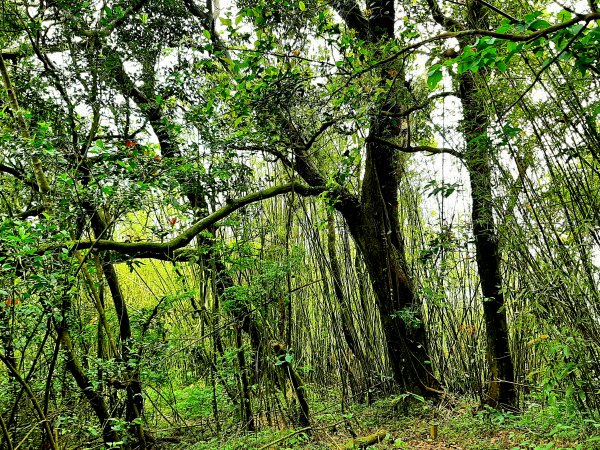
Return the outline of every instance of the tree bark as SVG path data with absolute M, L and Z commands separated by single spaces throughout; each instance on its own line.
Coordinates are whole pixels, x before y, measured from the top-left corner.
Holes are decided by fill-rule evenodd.
M 509 349 L 509 336 L 500 268 L 500 252 L 493 215 L 492 192 L 492 176 L 490 161 L 491 142 L 487 135 L 490 119 L 485 109 L 484 96 L 478 85 L 478 78 L 485 76 L 485 69 L 481 69 L 478 75 L 467 71 L 457 76 L 459 85 L 459 96 L 463 110 L 462 128 L 466 144 L 464 160 L 469 173 L 472 203 L 472 222 L 478 272 L 482 289 L 484 318 L 486 326 L 486 357 L 489 369 L 489 377 L 487 397 L 483 400 L 492 406 L 515 406 L 516 394 L 514 387 L 514 368 Z M 467 10 L 466 25 L 453 18 L 445 16 L 435 0 L 427 0 L 433 19 L 449 31 L 458 31 L 471 28 L 487 29 L 489 26 L 483 4 L 478 0 L 467 0 Z M 459 41 L 462 49 L 471 43 L 468 37 Z
M 362 255 L 369 273 L 381 319 L 394 379 L 404 390 L 429 396 L 439 392 L 439 384 L 430 369 L 424 324 L 405 256 L 405 250 L 399 219 L 398 189 L 400 180 L 397 151 L 374 139 L 394 133 L 394 121 L 379 113 L 371 121 L 366 151 L 365 170 L 360 198 L 356 198 L 344 191 L 335 205 L 343 216 Z M 347 25 L 360 36 L 367 36 L 371 44 L 378 44 L 394 38 L 394 2 L 390 0 L 377 0 L 369 3 L 370 16 L 366 22 L 356 19 L 359 9 L 355 1 L 346 0 L 333 3 L 333 7 L 346 21 Z M 322 179 L 304 151 L 297 151 L 295 160 L 298 173 L 310 184 L 314 185 Z M 398 108 L 397 104 L 383 104 L 377 109 L 390 112 Z M 386 79 L 386 74 L 382 72 L 382 84 Z
M 502 276 L 500 270 L 500 250 L 493 217 L 491 170 L 489 159 L 490 141 L 486 134 L 489 122 L 478 95 L 473 74 L 466 73 L 461 76 L 459 84 L 464 116 L 463 124 L 467 148 L 465 155 L 465 161 L 469 172 L 472 203 L 472 222 L 478 272 L 480 280 L 483 302 L 483 309 L 486 328 L 486 356 L 489 372 L 488 390 L 484 401 L 493 407 L 514 406 L 516 399 L 514 384 L 514 369 L 509 347 L 509 336 L 505 302 L 502 287 Z
M 488 388 L 484 402 L 494 407 L 513 407 L 516 400 L 516 393 L 514 385 L 514 369 L 509 347 L 509 336 L 505 301 L 502 289 L 503 280 L 500 270 L 500 250 L 493 216 L 492 189 L 492 175 L 490 160 L 491 141 L 487 135 L 490 120 L 485 108 L 483 93 L 478 86 L 477 77 L 485 76 L 485 72 L 479 75 L 466 71 L 459 77 L 459 96 L 463 109 L 463 120 L 462 124 L 466 143 L 465 162 L 469 173 L 472 203 L 472 222 L 478 272 L 480 278 L 486 334 L 486 357 L 489 373 Z M 474 27 L 488 27 L 482 4 L 477 0 L 468 3 L 468 25 Z

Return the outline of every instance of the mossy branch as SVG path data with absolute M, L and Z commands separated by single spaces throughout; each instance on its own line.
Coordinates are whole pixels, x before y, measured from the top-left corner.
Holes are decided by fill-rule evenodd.
M 139 242 L 124 242 L 102 239 L 73 241 L 57 245 L 58 244 L 47 245 L 40 248 L 39 253 L 43 253 L 49 250 L 66 246 L 73 247 L 79 250 L 86 249 L 105 250 L 136 257 L 142 257 L 165 259 L 175 259 L 183 254 L 189 254 L 184 247 L 190 243 L 197 235 L 244 206 L 279 195 L 292 192 L 305 196 L 313 196 L 325 191 L 325 187 L 314 187 L 308 186 L 298 181 L 293 181 L 288 183 L 268 188 L 237 199 L 227 200 L 225 205 L 213 213 L 195 223 L 176 237 L 166 242 L 143 241 Z M 183 251 L 176 252 L 179 248 Z

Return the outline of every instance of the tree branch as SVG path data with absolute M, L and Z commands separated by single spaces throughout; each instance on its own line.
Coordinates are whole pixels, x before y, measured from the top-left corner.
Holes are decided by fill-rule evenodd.
M 29 217 L 36 216 L 38 216 L 43 213 L 46 209 L 46 207 L 42 205 L 39 205 L 26 210 L 18 214 L 17 217 L 20 219 L 25 219 Z
M 419 111 L 425 108 L 430 105 L 431 101 L 440 98 L 444 98 L 449 96 L 458 95 L 454 92 L 442 92 L 428 97 L 426 102 L 413 106 L 397 113 L 384 111 L 381 114 L 388 117 L 400 118 L 407 117 L 414 112 Z
M 26 139 L 30 138 L 29 130 L 22 112 L 20 109 L 18 101 L 8 73 L 8 70 L 1 55 L 0 56 L 0 70 L 9 101 L 17 120 L 21 133 Z M 42 162 L 37 156 L 32 155 L 30 156 L 32 168 L 36 179 L 36 184 L 42 194 L 47 194 L 50 190 L 50 185 L 44 172 Z
M 184 5 L 190 14 L 198 18 L 205 29 L 210 32 L 211 37 L 211 41 L 217 50 L 221 51 L 225 57 L 231 59 L 231 58 L 224 42 L 216 31 L 213 18 L 208 11 L 204 11 L 197 6 L 193 0 L 183 0 Z M 219 58 L 224 67 L 228 67 L 223 59 Z
M 481 29 L 473 29 L 442 33 L 422 40 L 406 46 L 390 56 L 379 61 L 353 74 L 351 78 L 356 78 L 364 74 L 394 61 L 405 54 L 413 51 L 425 45 L 430 43 L 444 40 L 455 39 L 471 36 L 486 36 L 508 41 L 519 42 L 530 42 L 542 37 L 545 37 L 553 33 L 564 29 L 581 22 L 588 23 L 596 20 L 600 20 L 600 12 L 595 12 L 585 15 L 579 15 L 568 21 L 558 24 L 527 34 L 518 34 L 502 33 Z
M 513 23 L 523 23 L 523 21 L 514 17 L 491 4 L 484 0 L 479 0 L 481 4 L 485 5 L 488 8 L 500 15 L 508 19 Z
M 375 142 L 406 153 L 410 153 L 427 152 L 433 154 L 442 154 L 444 153 L 452 155 L 462 160 L 464 156 L 463 154 L 456 150 L 447 148 L 440 148 L 428 146 L 402 146 L 381 138 L 375 137 L 369 137 L 366 141 Z
M 333 120 L 329 120 L 331 121 L 326 121 L 322 123 L 319 129 L 309 140 L 305 145 L 305 150 L 306 150 L 310 149 L 316 140 L 329 128 L 337 122 Z
M 25 184 L 31 187 L 34 191 L 39 191 L 39 187 L 38 187 L 37 183 L 27 179 L 26 174 L 21 171 L 13 167 L 8 166 L 0 163 L 0 172 L 9 174 L 23 182 Z
M 505 109 L 501 115 L 501 117 L 505 116 L 508 112 L 520 102 L 534 87 L 540 79 L 545 70 L 547 69 L 559 59 L 561 55 L 565 53 L 584 31 L 586 27 L 583 27 L 569 40 L 562 50 L 557 53 L 547 64 L 544 64 L 535 76 L 533 80 L 530 84 L 522 93 L 518 98 Z
M 165 243 L 160 243 L 148 241 L 136 242 L 122 242 L 102 239 L 94 240 L 86 240 L 70 242 L 59 245 L 54 244 L 45 246 L 39 249 L 40 253 L 59 247 L 72 246 L 79 250 L 84 249 L 108 250 L 135 257 L 154 257 L 171 259 L 175 257 L 175 251 L 186 246 L 200 233 L 237 210 L 249 204 L 277 196 L 284 193 L 295 192 L 305 196 L 313 196 L 325 191 L 325 187 L 312 187 L 296 181 L 272 187 L 247 195 L 238 199 L 227 201 L 223 207 L 206 217 L 200 220 L 176 237 Z
M 436 0 L 426 0 L 430 10 L 433 19 L 440 25 L 445 29 L 449 31 L 454 31 L 465 30 L 462 24 L 454 19 L 443 14 L 439 5 Z

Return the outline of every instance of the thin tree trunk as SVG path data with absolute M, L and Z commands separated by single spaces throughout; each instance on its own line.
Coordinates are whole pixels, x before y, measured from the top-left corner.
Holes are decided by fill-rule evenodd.
M 241 394 L 242 398 L 241 405 L 242 418 L 245 424 L 245 429 L 250 432 L 255 431 L 255 425 L 252 411 L 251 402 L 250 390 L 248 378 L 247 367 L 243 346 L 241 330 L 241 324 L 236 324 L 235 329 L 235 339 L 238 363 L 240 372 L 239 373 L 241 384 Z
M 492 176 L 490 162 L 491 141 L 487 135 L 490 119 L 485 109 L 484 99 L 487 94 L 478 85 L 478 80 L 485 76 L 486 70 L 482 68 L 477 76 L 468 70 L 458 76 L 459 94 L 463 110 L 462 126 L 467 148 L 464 157 L 470 179 L 472 203 L 472 222 L 478 272 L 482 289 L 484 318 L 486 326 L 486 357 L 489 369 L 489 377 L 487 397 L 484 401 L 493 406 L 514 406 L 516 399 L 514 384 L 514 368 L 509 349 L 509 336 L 500 268 L 500 251 L 493 216 L 492 193 Z M 435 0 L 427 0 L 433 19 L 449 31 L 474 28 L 487 29 L 489 25 L 483 3 L 478 0 L 466 1 L 467 9 L 466 25 L 450 17 L 445 16 Z M 472 43 L 464 38 L 460 43 L 461 49 Z
M 288 361 L 284 360 L 288 350 L 284 344 L 277 342 L 273 342 L 271 345 L 275 354 L 279 357 L 281 362 L 280 367 L 285 371 L 287 376 L 290 381 L 292 388 L 300 406 L 299 413 L 297 420 L 299 426 L 305 427 L 310 425 L 309 412 L 309 407 L 306 395 L 306 388 L 300 376 Z
M 356 337 L 356 331 L 354 328 L 352 320 L 352 312 L 342 288 L 342 276 L 336 252 L 335 216 L 332 212 L 328 212 L 327 217 L 328 222 L 327 231 L 327 237 L 329 261 L 333 283 L 335 297 L 339 305 L 341 315 L 341 319 L 342 330 L 346 343 L 352 352 L 357 358 L 361 358 L 361 354 Z
M 516 393 L 514 383 L 514 369 L 509 347 L 509 336 L 505 301 L 502 289 L 502 278 L 500 270 L 500 250 L 493 215 L 492 192 L 492 176 L 490 162 L 491 141 L 487 135 L 489 124 L 489 116 L 485 109 L 483 89 L 478 88 L 477 77 L 485 77 L 485 72 L 478 76 L 467 70 L 459 78 L 459 95 L 463 109 L 463 126 L 466 144 L 465 160 L 470 178 L 472 205 L 472 223 L 475 242 L 477 267 L 481 285 L 484 317 L 486 326 L 486 355 L 489 371 L 488 391 L 484 401 L 494 407 L 503 406 L 513 407 L 516 401 Z M 470 26 L 488 28 L 482 4 L 477 0 L 469 2 L 468 21 Z
M 66 367 L 75 380 L 77 385 L 88 401 L 95 413 L 101 425 L 104 443 L 108 445 L 109 443 L 118 441 L 118 437 L 109 424 L 110 414 L 103 397 L 95 390 L 87 377 L 75 355 L 69 331 L 61 326 L 57 329 L 62 348 L 66 351 Z
M 125 384 L 126 396 L 126 420 L 132 424 L 131 426 L 139 441 L 138 445 L 142 449 L 146 448 L 145 437 L 142 424 L 138 422 L 143 415 L 144 408 L 142 387 L 138 366 L 139 360 L 132 364 L 132 361 L 139 359 L 132 351 L 132 334 L 127 305 L 113 264 L 107 261 L 101 261 L 102 271 L 110 291 L 119 325 L 119 338 L 121 346 L 121 358 L 127 368 L 125 372 L 127 379 Z M 91 205 L 87 205 L 91 218 L 91 224 L 95 235 L 97 239 L 105 233 L 108 227 L 108 222 L 96 211 L 91 210 Z
M 489 123 L 476 87 L 473 73 L 464 73 L 460 80 L 460 98 L 463 106 L 465 138 L 467 142 L 467 149 L 465 159 L 470 178 L 472 205 L 472 222 L 478 272 L 480 280 L 483 302 L 483 309 L 486 328 L 486 356 L 489 372 L 488 390 L 484 401 L 492 406 L 514 406 L 516 399 L 514 384 L 514 369 L 509 347 L 509 337 L 505 301 L 502 289 L 502 278 L 500 270 L 500 250 L 493 217 L 491 171 L 489 156 L 490 141 L 486 134 Z

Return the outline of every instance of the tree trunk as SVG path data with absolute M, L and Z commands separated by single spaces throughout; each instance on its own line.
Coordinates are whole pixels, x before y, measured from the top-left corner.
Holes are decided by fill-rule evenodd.
M 413 285 L 408 273 L 403 244 L 399 230 L 397 203 L 386 202 L 383 196 L 367 194 L 363 196 L 363 202 L 360 214 L 352 217 L 346 216 L 346 221 L 362 255 L 369 273 L 381 319 L 392 370 L 395 380 L 404 390 L 430 396 L 439 386 L 428 365 L 426 335 L 419 305 L 416 301 Z M 377 191 L 379 187 L 365 176 L 364 188 Z
M 73 377 L 80 390 L 85 396 L 96 415 L 101 425 L 104 443 L 108 445 L 119 440 L 116 432 L 112 430 L 109 422 L 110 416 L 109 410 L 102 396 L 95 390 L 76 357 L 68 330 L 62 326 L 57 326 L 57 331 L 62 347 L 65 351 L 66 355 L 66 367 Z
M 247 367 L 243 345 L 241 330 L 242 329 L 241 324 L 235 324 L 235 335 L 236 351 L 240 373 L 239 374 L 241 385 L 241 415 L 246 431 L 253 432 L 255 431 L 255 425 L 251 405 L 250 387 L 248 378 Z
M 486 134 L 489 121 L 477 92 L 474 75 L 468 71 L 460 77 L 460 96 L 464 113 L 463 125 L 467 146 L 465 161 L 469 172 L 471 189 L 473 234 L 475 241 L 477 268 L 480 279 L 483 301 L 483 309 L 486 328 L 486 357 L 489 369 L 489 377 L 487 397 L 484 402 L 494 407 L 503 406 L 514 406 L 516 398 L 513 363 L 509 349 L 509 337 L 505 303 L 502 288 L 502 278 L 500 270 L 500 251 L 493 216 L 491 174 L 489 158 L 490 141 Z
M 341 198 L 335 205 L 346 221 L 351 234 L 363 256 L 372 284 L 381 318 L 383 330 L 395 380 L 404 390 L 428 395 L 439 392 L 439 384 L 430 370 L 425 329 L 404 253 L 404 244 L 398 216 L 399 212 L 398 203 L 399 172 L 397 152 L 370 139 L 366 149 L 365 172 L 360 199 Z M 331 5 L 358 35 L 376 45 L 394 38 L 395 7 L 392 0 L 374 0 L 369 3 L 369 16 L 366 20 L 354 2 L 336 1 Z M 388 116 L 379 113 L 371 120 L 369 132 L 371 138 L 397 133 L 398 125 Z M 319 180 L 306 155 L 296 152 L 296 168 L 309 184 Z M 391 113 L 398 110 L 398 105 L 392 99 L 376 107 L 379 110 Z M 382 86 L 386 89 L 388 72 L 382 71 Z M 388 95 L 389 100 L 396 96 Z
M 300 376 L 294 368 L 285 358 L 288 351 L 284 343 L 273 341 L 271 345 L 276 356 L 278 356 L 281 362 L 280 367 L 285 371 L 300 406 L 297 421 L 298 425 L 303 427 L 310 426 L 309 407 L 306 395 L 306 388 Z
M 127 305 L 113 264 L 107 261 L 102 261 L 101 264 L 103 273 L 110 291 L 119 325 L 119 338 L 121 346 L 121 357 L 126 368 L 125 372 L 126 408 L 126 419 L 131 425 L 132 432 L 137 436 L 139 448 L 146 449 L 145 437 L 142 424 L 137 421 L 143 416 L 144 407 L 142 387 L 138 364 L 139 357 L 132 350 L 132 334 Z M 94 233 L 97 238 L 105 233 L 107 228 L 107 221 L 97 212 L 90 212 L 91 222 Z
M 492 406 L 513 406 L 516 398 L 514 386 L 514 369 L 509 350 L 509 337 L 500 269 L 500 254 L 493 216 L 491 170 L 489 161 L 491 142 L 487 135 L 490 120 L 485 108 L 484 95 L 477 86 L 477 79 L 486 75 L 486 69 L 480 69 L 477 76 L 469 70 L 457 76 L 459 84 L 459 96 L 463 110 L 462 128 L 466 144 L 464 160 L 469 172 L 472 202 L 472 217 L 478 272 L 482 289 L 484 318 L 486 326 L 486 357 L 488 364 L 490 377 L 486 402 Z M 483 3 L 478 0 L 470 0 L 465 3 L 467 7 L 465 24 L 453 18 L 445 16 L 435 0 L 427 0 L 433 19 L 449 31 L 458 31 L 466 29 L 488 29 L 489 25 Z M 459 43 L 462 49 L 472 44 L 470 38 L 462 38 Z

